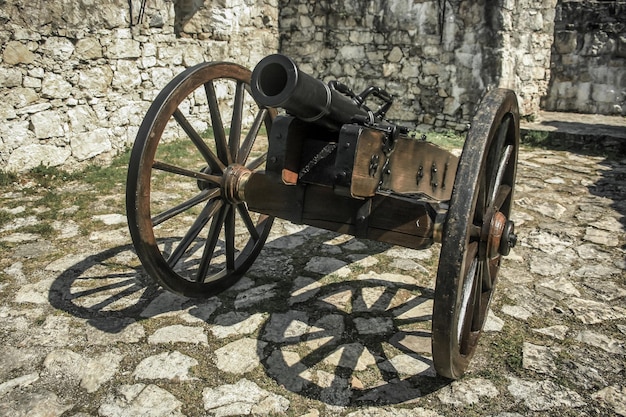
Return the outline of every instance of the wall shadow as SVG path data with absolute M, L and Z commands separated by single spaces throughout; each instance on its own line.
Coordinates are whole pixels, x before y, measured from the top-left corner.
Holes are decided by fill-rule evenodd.
M 295 242 L 309 243 L 312 229 L 308 227 L 303 230 L 280 237 L 267 244 L 257 259 L 258 268 L 251 278 L 260 273 L 267 276 L 259 281 L 244 280 L 218 296 L 207 299 L 190 299 L 166 292 L 152 282 L 137 264 L 132 245 L 118 246 L 90 256 L 69 267 L 56 278 L 49 291 L 49 301 L 53 307 L 84 319 L 93 327 L 108 333 L 119 333 L 133 323 L 161 315 L 188 315 L 211 326 L 236 326 L 260 313 L 266 320 L 259 327 L 257 350 L 266 374 L 288 390 L 303 396 L 337 406 L 381 405 L 401 403 L 415 399 L 439 389 L 452 381 L 435 375 L 430 348 L 433 290 L 410 279 L 396 279 L 375 274 L 361 274 L 359 279 L 344 280 L 336 277 L 328 282 L 328 277 L 339 270 L 317 274 L 305 272 L 302 278 L 302 260 L 293 255 L 290 248 Z M 274 294 L 265 301 L 242 303 L 242 294 L 249 293 L 261 285 Z M 274 260 L 293 257 L 300 265 L 292 271 L 281 270 Z M 390 245 L 372 242 L 368 254 L 377 254 L 389 249 Z M 318 235 L 337 236 L 329 232 L 315 230 Z

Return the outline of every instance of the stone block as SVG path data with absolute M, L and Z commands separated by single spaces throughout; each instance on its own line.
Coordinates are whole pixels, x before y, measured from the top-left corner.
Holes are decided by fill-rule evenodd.
M 51 37 L 47 39 L 42 48 L 45 56 L 53 58 L 57 60 L 64 61 L 68 60 L 72 55 L 75 48 L 73 43 L 69 39 L 62 37 Z
M 573 31 L 562 30 L 555 33 L 554 44 L 555 49 L 558 54 L 568 54 L 572 53 L 576 50 L 577 44 L 577 32 Z
M 90 37 L 79 40 L 76 44 L 75 51 L 76 57 L 82 60 L 90 60 L 104 57 L 103 56 L 102 46 L 99 41 L 95 38 Z
M 79 76 L 78 85 L 83 89 L 87 90 L 90 95 L 98 96 L 107 92 L 111 85 L 113 77 L 113 72 L 109 65 L 101 65 L 103 66 L 92 67 L 79 71 Z
M 0 72 L 0 87 L 11 88 L 15 87 L 19 87 L 22 85 L 23 75 L 21 70 L 17 68 L 3 68 Z
M 44 98 L 57 99 L 64 99 L 69 97 L 71 93 L 72 89 L 72 85 L 62 76 L 54 73 L 47 72 L 44 77 L 41 86 L 41 93 Z
M 112 145 L 110 139 L 111 133 L 110 129 L 104 128 L 100 128 L 89 132 L 73 136 L 70 142 L 73 156 L 80 161 L 88 159 L 98 155 L 112 150 Z
M 141 50 L 139 42 L 133 39 L 123 39 L 114 39 L 111 43 L 106 49 L 104 56 L 110 59 L 120 59 L 139 58 L 141 55 Z
M 3 54 L 3 60 L 5 64 L 11 65 L 24 64 L 28 64 L 32 63 L 35 59 L 35 55 L 28 49 L 26 45 L 21 42 L 17 41 L 11 41 L 6 44 Z
M 6 169 L 11 172 L 23 172 L 41 165 L 48 166 L 58 166 L 64 164 L 71 154 L 70 149 L 63 147 L 59 147 L 51 145 L 31 144 L 15 149 L 9 157 Z
M 136 89 L 141 83 L 141 75 L 138 67 L 136 61 L 132 60 L 119 60 L 116 65 L 111 84 L 115 88 L 125 91 L 130 91 Z
M 69 118 L 70 128 L 71 133 L 83 132 L 91 129 L 95 125 L 97 120 L 94 112 L 89 105 L 79 105 L 74 108 L 69 110 L 68 110 L 67 114 Z
M 45 139 L 63 136 L 64 134 L 61 118 L 58 112 L 53 110 L 47 110 L 36 113 L 31 116 L 31 127 L 38 139 Z

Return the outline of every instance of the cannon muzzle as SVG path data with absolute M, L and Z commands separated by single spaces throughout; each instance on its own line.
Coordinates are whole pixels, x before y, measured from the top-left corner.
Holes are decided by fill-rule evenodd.
M 357 104 L 354 100 L 319 80 L 299 70 L 294 61 L 288 57 L 280 54 L 274 54 L 266 57 L 260 61 L 252 72 L 251 83 L 252 96 L 261 105 L 269 107 L 279 107 L 284 109 L 290 114 L 306 122 L 315 123 L 333 131 L 339 131 L 343 124 L 351 123 L 355 116 L 373 119 L 372 113 Z

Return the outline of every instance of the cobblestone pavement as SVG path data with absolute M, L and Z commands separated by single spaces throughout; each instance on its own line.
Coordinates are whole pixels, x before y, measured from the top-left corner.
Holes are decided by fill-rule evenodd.
M 33 184 L 10 185 L 0 190 L 0 206 L 10 220 L 0 226 L 0 349 L 0 416 L 225 416 L 232 415 L 351 416 L 626 416 L 626 217 L 626 160 L 623 155 L 589 155 L 581 146 L 573 150 L 526 148 L 521 151 L 514 214 L 520 241 L 504 263 L 496 294 L 478 351 L 465 378 L 454 382 L 436 376 L 432 368 L 429 333 L 435 271 L 439 260 L 438 247 L 414 251 L 277 221 L 260 257 L 240 283 L 218 297 L 202 300 L 181 298 L 149 285 L 133 252 L 122 212 L 117 209 L 123 194 L 101 196 L 77 180 L 57 190 L 69 203 L 57 208 L 60 220 L 41 228 L 43 214 L 50 210 L 42 196 L 25 190 Z M 68 196 L 92 192 L 92 213 L 73 217 L 77 210 Z

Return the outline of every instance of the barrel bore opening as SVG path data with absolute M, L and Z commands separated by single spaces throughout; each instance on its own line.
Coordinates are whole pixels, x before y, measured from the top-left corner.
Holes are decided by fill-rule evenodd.
M 261 93 L 269 97 L 275 96 L 281 93 L 285 88 L 287 84 L 288 76 L 286 69 L 281 64 L 275 63 L 270 63 L 264 68 L 262 70 L 259 77 L 259 89 Z

